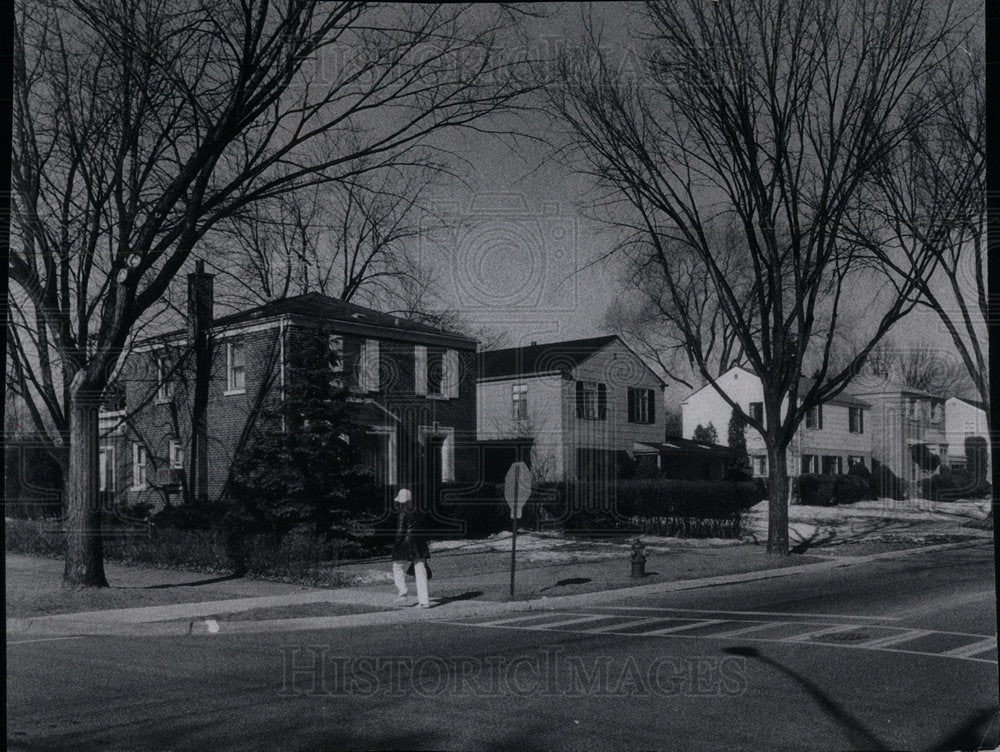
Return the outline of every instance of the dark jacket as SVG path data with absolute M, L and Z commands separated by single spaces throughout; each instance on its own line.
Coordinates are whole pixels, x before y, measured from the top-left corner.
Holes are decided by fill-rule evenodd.
M 426 537 L 421 531 L 419 514 L 413 507 L 411 503 L 399 504 L 397 527 L 392 556 L 393 561 L 408 561 L 418 558 L 429 559 L 429 550 Z

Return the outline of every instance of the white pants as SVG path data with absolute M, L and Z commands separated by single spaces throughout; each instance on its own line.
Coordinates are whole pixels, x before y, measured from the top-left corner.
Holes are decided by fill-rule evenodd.
M 422 557 L 414 559 L 414 573 L 416 581 L 418 601 L 420 605 L 429 606 L 429 599 L 425 561 Z M 407 567 L 407 562 L 393 561 L 392 567 L 394 582 L 398 592 L 402 596 L 407 594 L 408 588 L 405 578 L 405 571 Z

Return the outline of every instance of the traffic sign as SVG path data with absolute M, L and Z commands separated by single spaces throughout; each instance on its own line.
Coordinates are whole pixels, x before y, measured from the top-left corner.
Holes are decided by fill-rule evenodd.
M 520 518 L 525 504 L 531 493 L 532 483 L 531 471 L 524 462 L 516 462 L 511 465 L 505 477 L 505 498 L 511 509 L 511 518 Z
M 521 516 L 525 503 L 531 492 L 531 471 L 524 462 L 515 462 L 510 467 L 505 477 L 505 498 L 511 509 L 512 529 L 510 595 L 513 599 L 515 584 L 515 569 L 517 534 L 518 528 L 517 521 Z

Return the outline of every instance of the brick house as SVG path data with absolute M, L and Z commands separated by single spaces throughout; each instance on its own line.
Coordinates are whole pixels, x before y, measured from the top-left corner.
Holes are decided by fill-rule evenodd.
M 859 462 L 871 469 L 872 450 L 870 404 L 855 393 L 844 392 L 812 409 L 800 425 L 787 451 L 788 475 L 794 477 L 806 473 L 846 473 L 851 465 Z M 728 446 L 728 428 L 733 409 L 710 383 L 689 395 L 682 403 L 683 437 L 693 439 L 696 426 L 714 424 L 721 444 Z M 715 380 L 720 388 L 749 415 L 763 417 L 763 392 L 760 380 L 754 373 L 735 366 Z M 767 457 L 763 437 L 756 431 L 748 428 L 745 436 L 754 476 L 763 477 L 768 476 Z M 800 387 L 803 394 L 811 388 L 809 379 L 801 379 Z M 787 402 L 782 405 L 782 415 L 787 408 Z
M 286 362 L 302 336 L 320 323 L 331 332 L 329 346 L 340 354 L 340 370 L 350 386 L 351 420 L 363 429 L 351 439 L 361 443 L 361 454 L 379 482 L 389 489 L 396 484 L 472 480 L 475 476 L 476 340 L 314 293 L 279 300 L 212 320 L 213 280 L 200 263 L 188 279 L 188 327 L 144 340 L 133 350 L 123 370 L 126 410 L 102 414 L 100 475 L 103 490 L 110 490 L 130 503 L 145 502 L 159 508 L 164 502 L 203 496 L 214 499 L 222 495 L 234 456 L 254 424 L 251 420 L 265 398 L 282 394 Z M 200 383 L 204 419 L 197 420 Z
M 487 452 L 492 444 L 502 448 L 523 448 L 538 480 L 588 480 L 609 479 L 625 456 L 633 460 L 637 444 L 662 442 L 664 436 L 663 381 L 617 336 L 603 336 L 482 352 L 478 380 L 477 436 Z M 489 470 L 506 470 L 505 461 L 482 462 L 487 480 L 499 474 Z

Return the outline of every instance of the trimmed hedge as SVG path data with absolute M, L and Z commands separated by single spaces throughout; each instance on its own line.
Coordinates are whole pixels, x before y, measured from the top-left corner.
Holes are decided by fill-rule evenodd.
M 795 479 L 796 491 L 800 504 L 814 506 L 831 506 L 844 503 L 851 503 L 865 499 L 869 492 L 869 485 L 861 476 L 854 474 L 802 474 Z
M 965 469 L 951 469 L 944 466 L 939 473 L 920 481 L 920 493 L 923 498 L 936 501 L 954 501 L 959 499 L 988 497 L 991 493 L 991 485 L 983 480 L 977 479 L 975 473 Z
M 873 459 L 869 491 L 872 497 L 876 499 L 886 497 L 896 500 L 902 500 L 906 498 L 903 481 L 888 468 L 877 460 Z
M 617 532 L 636 529 L 649 533 L 655 527 L 659 533 L 698 536 L 739 536 L 741 515 L 763 498 L 761 485 L 753 482 L 707 481 L 691 481 L 656 478 L 639 478 L 619 481 L 612 487 L 598 483 L 562 482 L 537 485 L 523 511 L 519 526 L 524 529 L 557 528 L 584 533 Z M 451 534 L 457 537 L 483 537 L 510 528 L 510 510 L 503 496 L 503 484 L 448 489 L 437 501 L 435 519 L 443 526 L 459 521 L 463 529 Z

